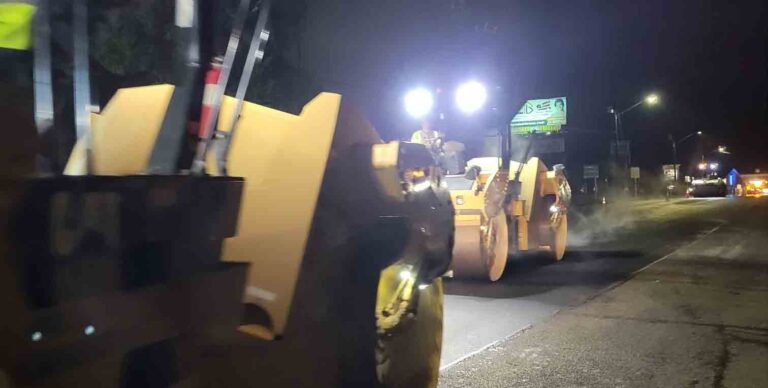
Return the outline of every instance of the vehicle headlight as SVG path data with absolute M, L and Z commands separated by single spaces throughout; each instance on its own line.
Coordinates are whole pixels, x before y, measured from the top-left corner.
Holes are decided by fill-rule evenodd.
M 455 201 L 457 205 L 462 205 L 464 204 L 464 200 L 463 196 L 459 196 L 461 195 L 457 196 L 456 195 Z

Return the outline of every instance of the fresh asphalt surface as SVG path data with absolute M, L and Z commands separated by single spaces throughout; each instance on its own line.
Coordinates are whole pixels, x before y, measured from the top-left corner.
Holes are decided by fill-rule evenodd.
M 570 213 L 570 248 L 562 262 L 551 262 L 539 257 L 511 258 L 504 276 L 496 283 L 452 279 L 446 282 L 445 318 L 444 339 L 441 366 L 441 386 L 461 386 L 467 382 L 456 376 L 466 376 L 468 368 L 474 370 L 483 365 L 506 362 L 501 353 L 496 359 L 492 352 L 504 343 L 523 341 L 528 329 L 557 319 L 559 312 L 579 306 L 648 269 L 652 263 L 668 257 L 711 234 L 724 225 L 737 224 L 743 219 L 750 219 L 754 225 L 760 225 L 762 219 L 768 226 L 768 198 L 720 198 L 710 199 L 647 200 L 610 204 L 583 215 L 575 211 Z M 508 386 L 499 380 L 494 384 L 482 384 L 476 381 L 481 386 Z M 482 364 L 472 359 L 486 359 Z M 481 368 L 477 374 L 484 375 Z

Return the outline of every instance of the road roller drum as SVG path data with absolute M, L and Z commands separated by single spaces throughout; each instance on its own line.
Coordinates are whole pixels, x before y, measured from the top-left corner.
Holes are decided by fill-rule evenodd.
M 469 160 L 465 175 L 446 176 L 446 180 L 456 211 L 454 220 L 456 231 L 456 242 L 454 246 L 452 270 L 455 277 L 497 280 L 501 277 L 509 255 L 517 255 L 527 251 L 540 252 L 556 260 L 562 259 L 565 253 L 567 234 L 567 207 L 570 200 L 570 188 L 560 165 L 550 171 L 538 158 L 532 158 L 526 163 L 510 162 L 509 168 L 500 168 L 500 158 L 486 157 Z

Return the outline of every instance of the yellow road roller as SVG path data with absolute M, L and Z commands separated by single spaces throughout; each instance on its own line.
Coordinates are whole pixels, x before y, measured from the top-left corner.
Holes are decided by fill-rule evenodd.
M 232 176 L 245 178 L 236 235 L 223 241 L 222 254 L 224 261 L 250 264 L 243 296 L 243 319 L 237 332 L 225 337 L 208 351 L 216 355 L 199 368 L 207 378 L 226 386 L 338 386 L 351 385 L 436 386 L 442 339 L 442 286 L 440 276 L 448 270 L 453 249 L 453 207 L 438 167 L 424 145 L 398 142 L 384 143 L 366 121 L 337 94 L 322 93 L 307 104 L 298 116 L 244 101 L 229 152 L 227 171 Z M 174 88 L 171 84 L 121 89 L 99 115 L 94 115 L 89 168 L 92 174 L 123 175 L 143 172 Z M 239 101 L 228 97 L 222 101 L 219 129 L 231 128 L 227 119 Z M 76 146 L 66 171 L 76 175 L 86 156 L 84 147 Z M 207 170 L 214 172 L 215 160 L 210 156 Z
M 29 139 L 34 147 L 21 144 L 2 160 L 0 175 L 0 284 L 4 295 L 0 308 L 10 319 L 0 320 L 0 386 L 195 387 L 346 387 L 351 386 L 436 387 L 442 342 L 443 292 L 441 277 L 449 268 L 454 245 L 454 207 L 436 162 L 424 145 L 383 141 L 363 116 L 338 94 L 320 93 L 295 115 L 243 100 L 254 65 L 262 59 L 268 36 L 269 1 L 259 2 L 257 18 L 235 98 L 223 96 L 252 1 L 242 0 L 217 77 L 212 66 L 206 74 L 206 88 L 198 84 L 197 38 L 208 31 L 191 0 L 177 8 L 176 23 L 179 42 L 187 44 L 189 57 L 179 55 L 176 85 L 160 84 L 119 89 L 99 113 L 91 113 L 88 74 L 87 2 L 73 1 L 75 146 L 57 151 L 69 157 L 63 169 L 38 168 L 39 174 L 30 173 L 43 137 L 61 129 L 50 123 L 45 104 L 35 103 L 38 134 L 24 132 L 35 124 L 31 117 L 14 118 L 14 139 Z M 49 74 L 46 45 L 37 45 L 35 64 Z M 47 13 L 39 12 L 40 27 L 33 30 L 41 42 L 48 40 Z M 35 97 L 54 99 L 45 82 L 36 82 Z M 201 109 L 197 94 L 202 95 L 203 114 L 197 126 L 191 111 Z M 1 111 L 17 115 L 17 107 L 0 104 Z M 25 174 L 10 169 L 24 160 Z M 187 129 L 201 128 L 194 136 Z
M 461 278 L 478 278 L 496 281 L 502 276 L 509 256 L 515 256 L 525 252 L 540 252 L 556 260 L 562 259 L 565 253 L 567 234 L 567 208 L 570 201 L 570 188 L 561 165 L 549 170 L 539 158 L 533 157 L 524 163 L 510 161 L 508 166 L 502 166 L 502 157 L 482 157 L 468 160 L 466 174 L 445 176 L 445 181 L 455 207 L 455 240 L 452 269 L 454 276 Z

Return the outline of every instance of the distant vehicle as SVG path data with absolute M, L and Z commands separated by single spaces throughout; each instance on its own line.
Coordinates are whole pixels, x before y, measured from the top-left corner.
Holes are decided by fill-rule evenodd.
M 743 188 L 742 195 L 747 196 L 759 196 L 768 195 L 768 176 L 765 174 L 750 174 L 741 176 L 742 184 Z
M 714 177 L 707 179 L 696 179 L 691 182 L 691 186 L 688 190 L 688 195 L 691 197 L 725 197 L 727 193 L 727 186 L 724 180 L 718 177 Z

